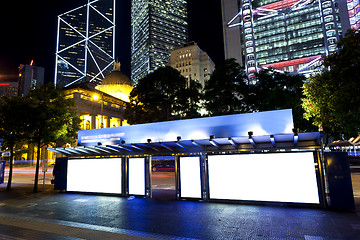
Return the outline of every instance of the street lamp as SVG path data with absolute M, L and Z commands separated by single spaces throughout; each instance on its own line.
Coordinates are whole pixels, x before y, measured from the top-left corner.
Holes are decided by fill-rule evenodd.
M 101 119 L 100 128 L 104 128 L 103 119 L 103 100 L 101 96 Z M 98 96 L 100 95 L 95 94 L 94 93 L 93 98 L 96 102 L 100 97 Z

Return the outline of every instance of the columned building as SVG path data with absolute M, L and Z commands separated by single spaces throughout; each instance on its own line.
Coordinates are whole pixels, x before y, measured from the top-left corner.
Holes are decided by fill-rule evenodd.
M 82 0 L 85 4 L 69 11 L 58 16 L 58 27 L 56 53 L 55 78 L 54 83 L 63 87 L 67 87 L 73 84 L 78 84 L 82 82 L 86 82 L 95 85 L 99 84 L 106 75 L 112 70 L 112 66 L 114 62 L 115 47 L 114 43 L 115 39 L 115 0 L 99 0 L 95 1 L 87 0 Z
M 250 78 L 254 77 L 256 72 L 263 68 L 272 68 L 279 71 L 294 72 L 305 74 L 315 71 L 320 65 L 320 60 L 325 56 L 335 51 L 337 42 L 350 26 L 347 8 L 346 1 L 342 0 L 290 0 L 286 1 L 272 0 L 222 0 L 223 10 L 223 17 L 225 26 L 224 35 L 225 52 L 234 52 L 242 58 L 239 63 L 242 61 L 247 73 Z M 238 45 L 231 44 L 234 41 L 238 41 L 236 36 L 225 34 L 235 28 L 240 35 L 240 41 L 241 49 L 240 56 Z M 236 7 L 237 11 L 235 14 L 229 10 L 229 6 Z
M 75 107 L 81 120 L 81 129 L 83 130 L 104 128 L 128 125 L 126 119 L 123 118 L 126 102 L 129 102 L 129 95 L 133 87 L 129 78 L 120 71 L 120 63 L 114 63 L 114 70 L 106 76 L 100 85 L 96 86 L 96 90 L 91 84 L 84 84 L 72 85 L 66 88 L 65 89 L 68 98 L 72 98 L 75 102 Z
M 198 81 L 204 88 L 206 80 L 208 80 L 215 69 L 215 65 L 207 53 L 202 50 L 194 41 L 182 47 L 171 51 L 171 56 L 169 64 L 172 67 L 178 70 L 181 74 L 183 76 L 190 80 L 190 79 Z
M 160 67 L 164 66 L 170 61 L 170 51 L 185 44 L 188 40 L 187 7 L 187 0 L 169 0 L 165 1 L 161 0 L 133 0 L 131 7 L 131 24 L 132 28 L 131 39 L 131 80 L 136 84 L 138 80 Z

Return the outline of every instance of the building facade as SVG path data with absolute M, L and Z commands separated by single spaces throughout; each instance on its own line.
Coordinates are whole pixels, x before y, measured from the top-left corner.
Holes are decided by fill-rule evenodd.
M 232 0 L 221 0 L 222 21 L 223 29 L 224 51 L 225 60 L 226 59 L 234 58 L 241 66 L 243 65 L 242 50 L 241 42 L 240 25 L 235 25 L 231 27 L 228 27 L 228 23 L 231 22 L 234 17 L 237 18 L 239 10 L 239 2 Z
M 115 31 L 115 0 L 101 0 L 95 1 L 85 0 L 86 4 L 62 14 L 58 16 L 58 26 L 55 71 L 55 84 L 63 87 L 67 87 L 73 84 L 78 84 L 82 82 L 87 82 L 95 85 L 99 84 L 102 80 L 112 69 L 115 57 Z
M 294 72 L 305 74 L 311 73 L 319 67 L 321 58 L 335 51 L 337 42 L 350 26 L 348 15 L 343 14 L 346 10 L 347 6 L 345 1 L 319 0 L 290 0 L 286 1 L 272 0 L 221 0 L 224 6 L 236 3 L 238 11 L 234 16 L 224 16 L 225 20 L 231 19 L 226 23 L 226 28 L 234 28 L 240 31 L 241 50 L 242 60 L 249 78 L 254 78 L 256 72 L 263 68 L 272 68 L 279 71 Z M 231 46 L 232 38 L 224 35 L 225 48 Z M 228 51 L 239 51 L 235 48 Z
M 170 0 L 166 1 L 158 0 L 133 0 L 131 7 L 131 24 L 132 28 L 131 39 L 131 80 L 136 84 L 138 80 L 160 67 L 164 66 L 170 61 L 170 51 L 185 44 L 188 38 L 187 19 L 187 0 Z
M 29 64 L 22 64 L 19 66 L 19 70 L 18 93 L 19 96 L 24 96 L 28 94 L 29 90 L 37 88 L 44 84 L 44 77 L 45 69 L 42 67 L 34 66 L 33 61 Z
M 18 82 L 0 82 L 0 98 L 4 96 L 10 97 L 14 96 L 18 96 L 18 86 L 19 86 Z
M 192 43 L 188 44 L 181 48 L 176 49 L 171 51 L 171 56 L 169 64 L 172 67 L 178 70 L 181 74 L 183 76 L 190 80 L 190 79 L 198 81 L 204 88 L 205 82 L 209 79 L 215 68 L 215 64 L 208 55 L 207 53 L 200 49 L 196 43 L 192 42 Z
M 81 130 L 115 127 L 127 125 L 127 120 L 123 117 L 126 104 L 129 100 L 129 95 L 133 87 L 131 81 L 125 74 L 120 71 L 120 63 L 115 61 L 113 71 L 106 76 L 100 84 L 93 88 L 92 84 L 85 83 L 85 84 L 72 85 L 64 89 L 68 98 L 74 99 L 75 104 L 75 108 L 81 120 Z

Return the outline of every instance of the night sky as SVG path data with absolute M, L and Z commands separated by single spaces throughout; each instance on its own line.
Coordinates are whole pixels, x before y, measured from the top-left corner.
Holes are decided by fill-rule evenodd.
M 34 1 L 22 0 L 16 1 L 9 1 L 1 7 L 3 12 L 0 15 L 0 81 L 7 81 L 16 80 L 17 74 L 17 69 L 20 64 L 28 64 L 34 59 L 35 65 L 40 66 L 45 68 L 45 81 L 49 82 L 53 81 L 54 73 L 57 25 L 57 16 L 62 13 L 84 4 L 85 0 L 36 0 Z M 188 9 L 189 41 L 193 41 L 197 42 L 200 48 L 207 52 L 216 64 L 220 62 L 224 59 L 222 34 L 221 9 L 220 0 L 188 0 Z M 121 70 L 130 77 L 130 10 L 131 0 L 117 0 L 116 45 L 116 56 L 122 65 Z

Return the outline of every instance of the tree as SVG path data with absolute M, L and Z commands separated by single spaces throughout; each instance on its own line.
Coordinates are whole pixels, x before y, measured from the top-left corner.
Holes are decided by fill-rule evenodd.
M 222 115 L 238 113 L 242 113 L 249 112 L 248 104 L 245 102 L 247 91 L 248 91 L 247 78 L 244 71 L 236 61 L 235 59 L 227 59 L 222 63 L 217 65 L 213 73 L 208 81 L 206 82 L 204 90 L 204 97 L 205 103 L 204 105 L 207 111 L 212 115 Z
M 323 63 L 325 67 L 322 72 L 311 77 L 308 82 L 304 84 L 303 89 L 305 97 L 302 104 L 305 111 L 305 117 L 312 120 L 314 125 L 321 126 L 326 133 L 335 137 L 340 137 L 343 133 L 346 138 L 358 135 L 360 130 L 360 99 L 359 95 L 360 89 L 360 31 L 349 30 L 341 41 L 337 44 L 338 51 L 325 58 Z
M 16 96 L 14 97 L 3 97 L 0 101 L 0 135 L 3 139 L 3 143 L 2 148 L 10 150 L 10 167 L 8 180 L 7 187 L 7 191 L 11 190 L 12 179 L 13 165 L 14 152 L 16 145 L 27 139 L 30 135 L 29 122 L 28 122 L 30 114 L 29 109 L 29 100 L 21 97 Z
M 30 138 L 31 141 L 37 144 L 37 158 L 34 188 L 34 192 L 37 192 L 38 188 L 38 180 L 40 160 L 40 150 L 43 145 L 51 143 L 54 143 L 58 145 L 62 145 L 75 139 L 79 126 L 80 120 L 76 112 L 72 107 L 74 103 L 71 99 L 67 99 L 63 90 L 59 88 L 55 88 L 53 84 L 46 84 L 37 89 L 34 89 L 29 92 L 28 96 L 30 103 L 29 109 L 31 113 L 31 117 L 29 120 L 29 126 L 32 131 Z
M 301 100 L 303 96 L 302 88 L 305 78 L 303 75 L 277 72 L 271 69 L 265 69 L 257 74 L 257 80 L 255 84 L 249 86 L 249 93 L 247 102 L 253 111 L 266 111 L 284 109 L 292 109 L 294 120 L 294 125 L 302 131 L 315 130 L 311 123 L 303 118 L 304 111 L 301 105 Z
M 196 87 L 193 82 L 190 85 L 190 89 L 187 88 L 187 80 L 176 70 L 171 67 L 167 66 L 158 69 L 139 80 L 138 84 L 134 88 L 130 94 L 130 102 L 127 104 L 125 112 L 125 117 L 130 124 L 134 124 L 165 121 L 187 118 L 190 115 L 189 110 L 189 102 L 191 102 L 191 98 L 196 95 Z M 193 112 L 197 105 L 192 105 L 192 110 Z

